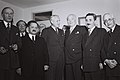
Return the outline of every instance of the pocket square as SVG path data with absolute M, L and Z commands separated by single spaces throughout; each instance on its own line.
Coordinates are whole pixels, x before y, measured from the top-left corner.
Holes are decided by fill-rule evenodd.
M 78 31 L 74 34 L 79 34 L 81 32 Z

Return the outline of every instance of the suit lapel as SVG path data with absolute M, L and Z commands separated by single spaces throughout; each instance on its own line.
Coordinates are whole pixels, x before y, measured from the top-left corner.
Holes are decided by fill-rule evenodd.
M 118 38 L 120 37 L 116 37 L 120 34 L 120 32 L 119 28 L 116 24 L 115 29 L 112 34 L 112 35 L 109 40 L 108 49 L 109 49 L 114 41 Z
M 98 30 L 96 26 L 95 28 L 92 32 L 90 36 L 88 36 L 85 46 L 87 46 L 97 34 L 97 30 Z
M 75 35 L 80 34 L 80 29 L 79 31 L 77 27 L 79 26 L 76 26 L 72 32 L 71 33 L 70 35 L 69 33 L 68 40 L 71 40 Z

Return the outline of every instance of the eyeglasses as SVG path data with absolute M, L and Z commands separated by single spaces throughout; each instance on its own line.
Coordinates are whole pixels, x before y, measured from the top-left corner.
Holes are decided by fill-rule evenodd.
M 114 18 L 111 18 L 104 20 L 104 22 L 112 21 L 113 19 Z

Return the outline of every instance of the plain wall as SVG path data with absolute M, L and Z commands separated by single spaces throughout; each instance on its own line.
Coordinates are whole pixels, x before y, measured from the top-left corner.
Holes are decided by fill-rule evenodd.
M 5 6 L 6 7 L 12 7 L 10 8 L 14 9 L 15 14 L 14 15 L 14 24 L 16 24 L 16 23 L 19 19 L 23 19 L 23 9 L 19 7 L 13 5 L 6 2 L 4 2 L 0 0 L 0 11 L 0 13 Z M 0 14 L 0 19 L 2 19 L 1 14 L 1 12 Z
M 98 15 L 102 15 L 107 12 L 113 13 L 112 14 L 115 16 L 116 20 L 116 21 L 119 25 L 120 21 L 120 8 L 119 4 L 120 4 L 119 0 L 68 0 L 70 1 L 66 1 L 52 4 L 40 6 L 28 8 L 24 9 L 23 13 L 24 17 L 25 20 L 28 21 L 32 19 L 33 19 L 33 13 L 38 12 L 50 11 L 51 9 L 53 12 L 53 14 L 56 14 L 60 16 L 61 20 L 61 26 L 65 24 L 67 24 L 66 21 L 66 17 L 70 14 L 74 14 L 78 17 L 80 17 L 84 16 L 89 12 L 93 12 Z

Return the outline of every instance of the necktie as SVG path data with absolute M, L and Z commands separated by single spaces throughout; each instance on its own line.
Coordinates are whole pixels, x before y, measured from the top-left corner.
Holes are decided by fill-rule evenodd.
M 55 28 L 56 33 L 58 34 L 58 28 Z
M 70 34 L 70 28 L 68 28 L 67 30 L 66 28 L 65 35 L 65 42 Z
M 23 38 L 24 35 L 23 32 L 22 34 L 21 32 Z
M 90 34 L 91 29 L 88 29 L 88 34 L 90 37 L 91 32 Z
M 35 36 L 32 36 L 32 41 L 35 41 Z
M 7 24 L 7 30 L 9 34 L 10 28 L 10 23 Z
M 111 38 L 112 34 L 112 29 L 110 27 L 110 30 L 108 32 Z

